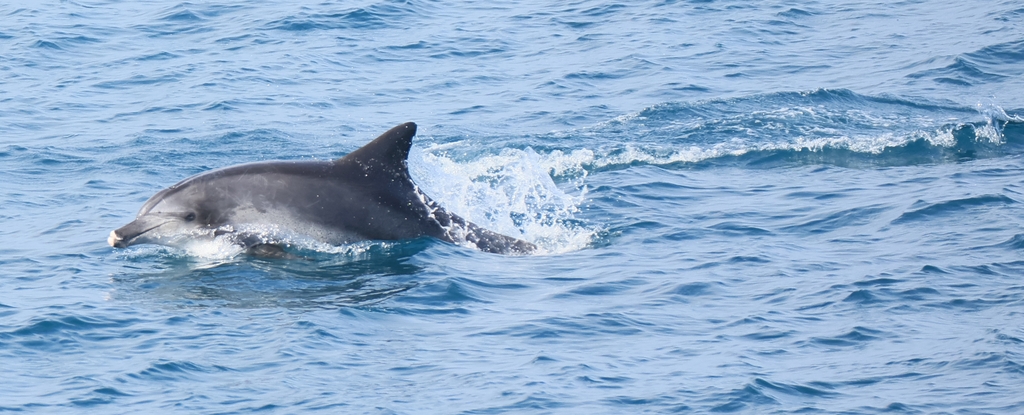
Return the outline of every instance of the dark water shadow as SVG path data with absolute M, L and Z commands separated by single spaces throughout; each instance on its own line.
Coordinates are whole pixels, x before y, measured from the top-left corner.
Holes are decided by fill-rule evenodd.
M 418 286 L 415 276 L 423 272 L 424 267 L 411 263 L 413 257 L 430 246 L 430 240 L 415 240 L 396 243 L 367 243 L 345 253 L 302 252 L 300 259 L 264 259 L 242 255 L 234 258 L 216 261 L 200 259 L 161 249 L 136 257 L 130 257 L 124 267 L 111 277 L 116 287 L 109 295 L 110 300 L 143 303 L 174 308 L 228 307 L 233 308 L 286 308 L 290 309 L 355 307 L 373 305 Z

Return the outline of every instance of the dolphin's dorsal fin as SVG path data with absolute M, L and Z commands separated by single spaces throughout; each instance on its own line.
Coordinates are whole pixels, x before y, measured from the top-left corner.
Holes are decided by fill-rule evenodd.
M 408 122 L 390 129 L 369 143 L 336 161 L 336 163 L 352 163 L 359 166 L 366 171 L 382 171 L 388 173 L 408 176 L 408 171 L 406 162 L 417 127 L 414 122 Z

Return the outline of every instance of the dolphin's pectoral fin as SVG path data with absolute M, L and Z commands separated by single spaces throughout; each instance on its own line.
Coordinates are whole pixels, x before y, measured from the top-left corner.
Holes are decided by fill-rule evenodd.
M 284 259 L 299 259 L 300 257 L 286 252 L 280 245 L 272 244 L 258 244 L 248 248 L 247 253 L 250 255 L 263 258 Z

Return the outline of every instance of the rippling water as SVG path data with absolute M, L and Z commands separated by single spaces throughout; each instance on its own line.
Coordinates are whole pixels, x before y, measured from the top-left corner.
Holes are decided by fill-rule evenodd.
M 391 1 L 354 3 L 62 2 L 0 6 L 0 270 L 0 411 L 54 412 L 327 413 L 882 413 L 1019 413 L 1024 411 L 1024 281 L 1024 9 L 1017 2 L 763 3 L 720 1 L 487 5 L 470 2 Z M 243 162 L 277 159 L 329 159 L 346 154 L 397 123 L 420 123 L 409 166 L 418 185 L 451 210 L 496 231 L 522 235 L 543 248 L 537 256 L 500 256 L 434 240 L 374 241 L 304 253 L 304 260 L 276 260 L 144 246 L 115 251 L 104 243 L 107 232 L 129 221 L 150 195 L 192 174 Z

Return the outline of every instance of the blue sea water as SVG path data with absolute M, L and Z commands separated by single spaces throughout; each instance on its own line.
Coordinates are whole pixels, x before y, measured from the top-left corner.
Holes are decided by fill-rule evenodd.
M 0 381 L 0 413 L 189 413 L 1023 413 L 1024 407 L 1024 8 L 1016 1 L 803 2 L 706 0 L 615 3 L 604 1 L 490 3 L 412 0 L 347 2 L 85 1 L 14 2 L 0 5 Z M 179 250 L 148 245 L 115 250 L 104 243 L 109 231 L 130 221 L 148 196 L 190 175 L 242 162 L 278 159 L 331 159 L 345 154 L 405 120 L 420 124 L 409 166 L 417 183 L 444 206 L 482 225 L 538 243 L 540 254 L 499 256 L 431 239 L 375 241 L 311 251 L 299 260 L 259 259 L 211 249 Z

